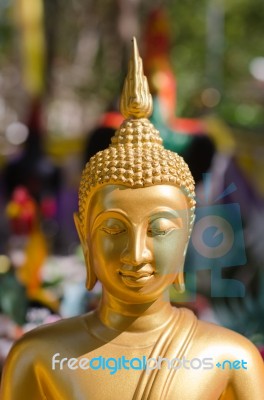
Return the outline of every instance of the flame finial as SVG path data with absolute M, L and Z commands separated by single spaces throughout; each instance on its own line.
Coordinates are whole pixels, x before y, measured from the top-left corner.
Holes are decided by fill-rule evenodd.
M 147 118 L 151 115 L 152 111 L 152 97 L 149 91 L 149 88 L 146 76 L 144 76 L 142 60 L 139 55 L 137 43 L 134 36 L 132 41 L 133 45 L 133 48 L 128 68 L 128 72 L 123 88 L 120 105 L 120 110 L 125 119 L 131 118 L 134 119 Z

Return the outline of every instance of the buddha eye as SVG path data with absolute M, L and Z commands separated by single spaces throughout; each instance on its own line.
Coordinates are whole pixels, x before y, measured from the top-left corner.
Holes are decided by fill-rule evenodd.
M 157 236 L 164 236 L 173 230 L 175 228 L 172 228 L 164 230 L 150 228 L 149 227 L 147 231 L 148 235 L 148 236 L 152 237 Z
M 148 236 L 152 237 L 159 236 L 164 236 L 173 231 L 174 230 L 181 228 L 181 219 L 177 218 L 170 220 L 172 219 L 162 218 L 158 218 L 151 222 L 147 230 L 147 232 Z
M 117 235 L 125 232 L 126 230 L 124 228 L 116 227 L 102 227 L 101 230 L 106 233 L 110 235 Z
M 110 219 L 106 221 L 105 221 L 103 225 L 101 226 L 100 230 L 109 235 L 118 235 L 124 233 L 126 230 L 124 225 L 122 222 L 115 219 Z
M 163 236 L 167 234 L 168 232 L 168 230 L 162 230 L 164 231 L 160 230 L 154 229 L 149 228 L 147 232 L 149 234 L 147 235 L 151 237 L 158 236 Z

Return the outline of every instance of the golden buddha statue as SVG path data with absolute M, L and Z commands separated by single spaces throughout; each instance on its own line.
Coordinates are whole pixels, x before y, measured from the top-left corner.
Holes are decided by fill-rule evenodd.
M 264 373 L 263 362 L 255 346 L 241 335 L 221 327 L 198 320 L 190 310 L 170 306 L 168 291 L 171 284 L 181 293 L 184 289 L 183 263 L 194 218 L 194 183 L 188 167 L 180 156 L 164 149 L 159 133 L 147 118 L 151 113 L 152 101 L 134 38 L 132 55 L 121 101 L 121 111 L 126 119 L 113 137 L 109 148 L 96 154 L 87 164 L 83 172 L 80 187 L 79 213 L 74 216 L 84 253 L 87 269 L 87 288 L 92 289 L 98 279 L 102 284 L 102 298 L 98 309 L 90 313 L 38 328 L 25 335 L 12 349 L 4 369 L 1 396 L 2 400 L 82 400 L 86 399 L 99 400 L 147 400 L 216 400 L 221 399 L 260 400 L 264 398 Z

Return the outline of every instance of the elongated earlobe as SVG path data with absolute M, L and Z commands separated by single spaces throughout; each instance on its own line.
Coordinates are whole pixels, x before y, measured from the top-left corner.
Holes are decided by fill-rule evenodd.
M 93 270 L 90 260 L 90 254 L 88 245 L 86 240 L 85 237 L 79 217 L 77 213 L 74 213 L 74 220 L 75 224 L 81 244 L 83 251 L 86 267 L 87 275 L 86 282 L 86 286 L 88 290 L 92 290 L 95 285 L 97 281 L 97 278 Z
M 173 285 L 175 289 L 178 293 L 183 293 L 185 292 L 185 288 L 184 271 L 183 273 L 184 268 L 184 264 L 188 246 L 189 242 L 189 239 L 188 239 L 184 249 L 183 256 L 182 264 L 178 273 L 173 283 Z
M 178 293 L 183 293 L 185 292 L 185 288 L 184 275 L 182 271 L 177 274 L 177 275 L 174 282 L 173 281 L 173 285 L 175 289 Z

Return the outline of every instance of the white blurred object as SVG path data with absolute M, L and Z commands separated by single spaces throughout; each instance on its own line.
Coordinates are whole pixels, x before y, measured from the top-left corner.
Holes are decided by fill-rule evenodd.
M 255 57 L 250 63 L 249 68 L 250 72 L 254 78 L 260 81 L 263 81 L 264 83 L 264 57 Z
M 29 133 L 29 131 L 28 127 L 20 122 L 13 122 L 7 126 L 5 134 L 6 138 L 10 144 L 15 145 L 20 145 L 26 141 L 28 137 Z
M 57 282 L 54 288 L 50 287 L 50 290 L 56 291 L 56 297 L 62 297 L 62 300 L 60 308 L 60 314 L 63 318 L 75 316 L 85 312 L 85 297 L 87 293 L 87 290 L 85 286 L 86 276 L 86 270 L 83 262 L 77 255 L 70 255 L 68 256 L 56 256 L 48 257 L 42 269 L 42 281 L 48 283 Z
M 14 342 L 11 340 L 4 338 L 0 338 L 0 364 L 3 364 Z
M 60 314 L 63 318 L 67 318 L 75 316 L 81 314 L 85 312 L 85 298 L 87 291 L 84 282 L 67 282 L 64 287 L 64 294 L 63 299 L 61 303 L 60 310 Z

